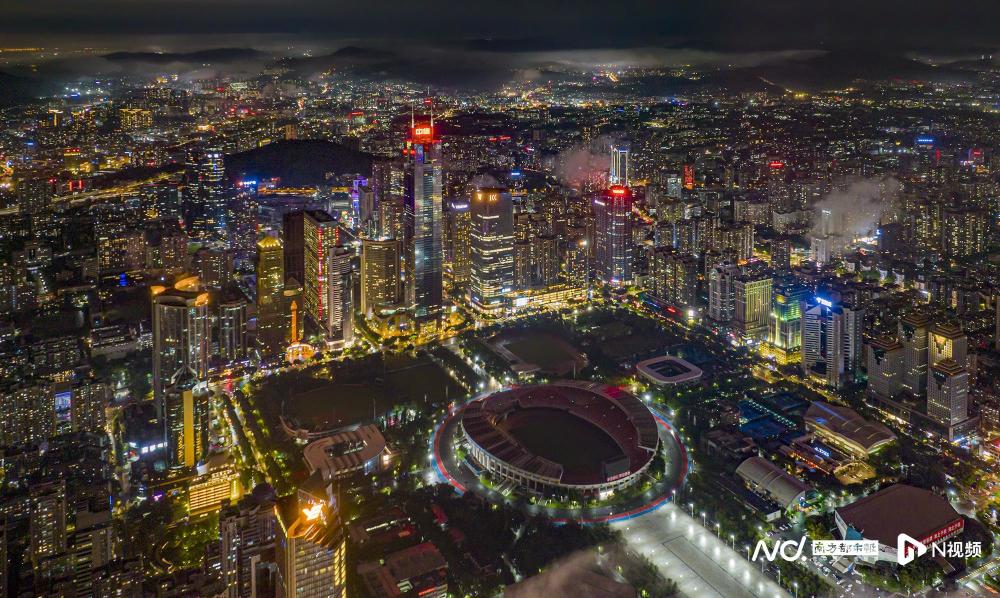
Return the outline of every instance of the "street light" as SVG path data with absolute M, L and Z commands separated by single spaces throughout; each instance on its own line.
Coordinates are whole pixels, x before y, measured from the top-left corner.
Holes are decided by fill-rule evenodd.
M 797 598 L 797 592 L 798 584 L 796 580 L 794 583 L 793 581 L 793 585 L 795 592 L 795 598 Z
M 732 548 L 735 552 L 735 538 L 734 534 L 730 534 L 729 536 L 732 544 Z

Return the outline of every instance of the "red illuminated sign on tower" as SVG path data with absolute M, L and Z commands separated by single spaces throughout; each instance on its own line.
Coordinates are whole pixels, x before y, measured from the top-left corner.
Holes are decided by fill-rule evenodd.
M 411 130 L 411 141 L 418 143 L 428 143 L 433 141 L 434 135 L 433 125 L 429 123 L 418 123 L 413 126 Z
M 694 169 L 692 165 L 687 164 L 683 166 L 683 172 L 682 177 L 683 183 L 683 187 L 688 190 L 692 190 L 694 187 Z

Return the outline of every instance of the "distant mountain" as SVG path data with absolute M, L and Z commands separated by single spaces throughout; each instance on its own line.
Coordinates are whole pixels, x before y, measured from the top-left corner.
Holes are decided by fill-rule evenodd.
M 117 62 L 142 62 L 164 64 L 179 62 L 198 63 L 228 63 L 269 57 L 267 54 L 251 48 L 217 48 L 184 53 L 129 52 L 116 52 L 104 55 L 105 59 Z
M 320 140 L 294 140 L 275 142 L 254 150 L 225 156 L 226 175 L 233 180 L 246 178 L 259 180 L 277 177 L 281 179 L 283 185 L 294 186 L 318 185 L 324 183 L 326 173 L 371 175 L 372 156 L 331 142 Z
M 0 72 L 0 105 L 5 106 L 29 102 L 37 98 L 46 94 L 46 85 L 36 79 L 8 74 L 4 72 Z

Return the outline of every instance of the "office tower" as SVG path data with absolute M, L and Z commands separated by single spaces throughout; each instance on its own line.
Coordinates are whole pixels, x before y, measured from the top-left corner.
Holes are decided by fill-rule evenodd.
M 257 247 L 256 281 L 257 285 L 256 305 L 257 311 L 257 337 L 265 352 L 271 354 L 279 352 L 286 344 L 287 332 L 284 325 L 284 309 L 285 303 L 283 293 L 285 285 L 283 245 L 278 238 L 267 236 L 259 241 Z
M 734 288 L 734 324 L 742 332 L 745 337 L 760 340 L 767 336 L 769 317 L 771 311 L 773 279 L 769 273 L 765 272 L 752 273 L 748 272 L 738 275 L 733 282 Z
M 863 318 L 863 311 L 819 297 L 816 297 L 805 305 L 802 316 L 802 363 L 804 374 L 828 386 L 839 388 L 857 373 L 861 352 L 861 326 Z
M 302 285 L 305 275 L 304 257 L 305 253 L 304 230 L 305 213 L 301 211 L 284 213 L 283 218 L 282 237 L 284 253 L 284 272 L 285 280 L 292 279 Z
M 164 420 L 164 429 L 167 465 L 172 468 L 193 467 L 203 460 L 208 449 L 209 413 L 209 397 L 206 390 L 198 388 L 199 381 L 191 371 L 183 370 L 178 372 L 172 377 L 170 385 L 164 391 L 165 415 Z
M 768 323 L 768 338 L 762 349 L 765 355 L 772 357 L 780 364 L 798 363 L 801 359 L 802 327 L 802 303 L 806 298 L 807 294 L 806 290 L 792 285 L 781 285 L 773 289 L 771 310 Z
M 967 367 L 968 353 L 968 339 L 959 325 L 951 323 L 933 324 L 929 329 L 928 342 L 928 365 L 932 366 L 946 359 L 951 359 L 963 367 Z
M 875 340 L 869 344 L 867 361 L 868 391 L 880 397 L 891 398 L 899 394 L 902 390 L 904 367 L 904 349 L 902 343 L 893 338 L 882 337 Z
M 173 276 L 182 273 L 187 267 L 187 252 L 188 238 L 182 229 L 178 220 L 174 219 L 164 219 L 152 222 L 147 225 L 144 232 L 147 251 L 146 256 L 146 268 L 156 273 L 161 273 L 167 276 Z
M 983 253 L 987 250 L 990 240 L 990 220 L 988 212 L 981 210 L 962 208 L 947 208 L 941 211 L 941 250 L 947 256 L 954 259 L 966 258 Z
M 178 372 L 190 371 L 200 380 L 207 379 L 211 327 L 209 313 L 209 294 L 201 289 L 197 276 L 179 280 L 172 288 L 157 286 L 152 287 L 153 297 L 153 328 L 152 384 L 158 417 L 164 417 L 164 391 Z
M 532 282 L 534 286 L 546 287 L 557 283 L 560 270 L 559 257 L 559 245 L 557 236 L 551 233 L 537 235 L 530 240 L 530 248 L 532 267 Z
M 191 237 L 200 240 L 224 240 L 226 235 L 227 190 L 225 180 L 224 154 L 220 148 L 210 147 L 190 152 L 188 168 L 189 183 L 185 190 L 184 219 Z
M 723 323 L 731 322 L 735 314 L 735 280 L 740 274 L 740 268 L 733 264 L 721 264 L 708 271 L 708 309 L 707 314 L 710 319 Z
M 609 185 L 613 185 L 629 186 L 629 148 L 627 144 L 619 144 L 612 147 L 611 152 L 611 161 L 609 177 Z
M 330 254 L 339 243 L 339 238 L 337 225 L 333 218 L 326 212 L 308 209 L 304 214 L 303 223 L 303 246 L 304 252 L 302 285 L 303 289 L 303 310 L 307 322 L 316 333 L 326 331 L 328 315 L 328 276 L 327 267 Z
M 590 247 L 586 236 L 579 234 L 574 234 L 568 231 L 566 241 L 563 246 L 562 255 L 563 278 L 567 285 L 575 287 L 588 287 L 590 279 Z
M 73 431 L 85 431 L 101 433 L 107 429 L 107 409 L 113 399 L 113 391 L 110 384 L 103 382 L 88 380 L 83 380 L 73 385 L 71 392 L 71 423 Z
M 404 244 L 406 275 L 406 302 L 418 318 L 435 315 L 442 308 L 442 270 L 443 254 L 442 231 L 442 170 L 441 141 L 434 138 L 434 126 L 432 120 L 428 123 L 413 124 L 407 144 L 407 157 L 405 184 L 405 211 Z
M 473 191 L 470 203 L 471 230 L 470 234 L 471 254 L 471 267 L 469 297 L 474 308 L 485 312 L 495 312 L 503 308 L 503 295 L 514 289 L 514 239 L 513 206 L 511 195 L 506 189 L 494 188 L 481 188 Z
M 514 256 L 514 273 L 513 277 L 515 289 L 529 289 L 532 283 L 532 267 L 531 242 L 527 239 L 517 239 L 514 244 L 513 250 Z
M 404 181 L 405 169 L 403 164 L 399 159 L 393 158 L 389 159 L 381 158 L 374 161 L 372 165 L 372 175 L 370 183 L 374 197 L 377 223 L 375 238 L 385 238 L 402 239 L 404 235 L 405 191 L 405 185 Z
M 265 493 L 255 491 L 236 504 L 225 507 L 220 514 L 219 526 L 220 556 L 222 580 L 225 585 L 227 598 L 240 598 L 259 595 L 257 592 L 259 575 L 270 566 L 271 557 L 267 554 L 275 549 L 276 522 L 273 498 Z
M 227 205 L 227 215 L 226 220 L 227 230 L 226 247 L 235 258 L 238 263 L 245 263 L 250 260 L 255 249 L 258 227 L 257 217 L 258 211 L 258 203 L 254 187 L 240 186 L 231 193 Z
M 201 247 L 194 252 L 191 258 L 191 268 L 204 286 L 213 289 L 219 289 L 228 284 L 232 277 L 233 266 L 231 253 L 222 249 L 205 247 Z
M 449 264 L 452 282 L 458 286 L 469 282 L 471 274 L 471 213 L 469 201 L 456 201 L 449 202 L 447 222 L 447 233 L 446 258 Z
M 744 222 L 716 227 L 713 233 L 713 242 L 709 245 L 718 250 L 729 259 L 741 264 L 747 262 L 753 257 L 754 235 L 754 229 L 752 224 Z
M 33 484 L 29 488 L 29 556 L 33 567 L 37 569 L 46 558 L 65 552 L 67 546 L 66 481 L 61 479 L 57 481 Z
M 770 265 L 777 275 L 781 275 L 789 273 L 791 269 L 791 252 L 792 248 L 790 239 L 784 235 L 773 239 L 771 243 L 771 261 Z
M 327 319 L 325 329 L 327 343 L 334 348 L 342 348 L 353 343 L 354 335 L 354 307 L 353 294 L 354 280 L 352 267 L 353 249 L 341 246 L 337 246 L 328 252 L 327 279 Z
M 227 365 L 246 360 L 248 347 L 247 340 L 247 302 L 242 296 L 220 301 L 218 311 L 218 331 L 217 354 Z
M 966 420 L 968 416 L 968 397 L 969 383 L 967 370 L 952 359 L 946 358 L 931 366 L 927 389 L 927 414 L 934 420 L 949 427 Z
M 661 247 L 653 251 L 650 265 L 651 293 L 655 300 L 684 309 L 696 305 L 697 287 L 697 275 L 698 271 L 697 258 L 689 254 L 681 253 L 670 247 Z
M 346 596 L 346 538 L 337 500 L 333 497 L 331 489 L 323 485 L 321 472 L 315 472 L 298 490 L 296 494 L 280 498 L 275 508 L 278 525 L 276 531 L 275 553 L 278 573 L 277 579 L 278 595 L 284 598 L 342 598 Z
M 15 191 L 18 205 L 21 213 L 28 214 L 36 214 L 41 212 L 48 208 L 54 195 L 54 185 L 55 181 L 48 178 L 43 178 L 39 179 L 20 179 L 16 181 Z
M 401 242 L 395 239 L 378 240 L 364 239 L 362 243 L 361 270 L 361 311 L 367 318 L 384 310 L 392 310 L 398 308 L 402 301 L 402 287 Z
M 596 265 L 597 274 L 604 282 L 616 285 L 625 284 L 631 280 L 634 247 L 632 227 L 632 191 L 628 187 L 614 186 L 604 191 L 599 198 L 594 201 L 595 219 Z
M 929 318 L 925 315 L 918 313 L 911 313 L 902 318 L 898 325 L 898 337 L 904 348 L 904 361 L 903 388 L 912 395 L 916 397 L 923 397 L 926 392 L 928 367 L 929 327 Z

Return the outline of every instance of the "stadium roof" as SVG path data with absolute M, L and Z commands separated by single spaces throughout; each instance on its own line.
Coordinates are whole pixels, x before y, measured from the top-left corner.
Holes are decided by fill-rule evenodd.
M 869 422 L 852 409 L 820 401 L 814 401 L 805 413 L 804 418 L 807 424 L 821 428 L 843 439 L 848 443 L 856 446 L 869 453 L 883 445 L 896 440 L 896 436 L 884 425 L 877 423 Z
M 745 460 L 736 468 L 736 474 L 758 489 L 764 492 L 786 509 L 793 505 L 799 498 L 811 490 L 811 486 L 792 476 L 776 465 L 766 459 L 754 456 Z
M 896 546 L 899 533 L 905 533 L 917 539 L 922 539 L 943 528 L 960 517 L 960 516 L 945 498 L 927 490 L 903 484 L 895 484 L 882 490 L 836 510 L 837 514 L 846 524 L 862 534 L 864 538 L 877 541 L 888 546 Z

